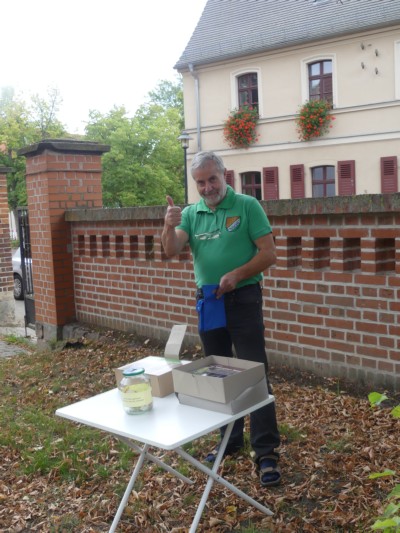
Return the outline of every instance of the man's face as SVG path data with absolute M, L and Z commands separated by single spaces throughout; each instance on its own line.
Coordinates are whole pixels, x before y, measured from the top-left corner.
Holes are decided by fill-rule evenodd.
M 207 206 L 212 209 L 218 205 L 224 198 L 226 194 L 226 184 L 225 177 L 226 169 L 223 173 L 218 171 L 214 162 L 209 160 L 203 168 L 199 168 L 193 171 L 192 175 L 196 183 L 197 189 L 200 195 L 204 200 Z

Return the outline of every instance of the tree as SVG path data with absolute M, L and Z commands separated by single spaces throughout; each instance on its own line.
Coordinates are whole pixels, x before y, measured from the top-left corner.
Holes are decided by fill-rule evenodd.
M 183 97 L 182 84 L 180 80 L 175 83 L 167 80 L 163 80 L 157 85 L 156 89 L 148 93 L 149 99 L 151 104 L 157 104 L 165 108 L 174 108 L 179 110 L 183 112 Z M 182 116 L 182 129 L 183 127 L 183 114 Z
M 177 202 L 182 202 L 184 197 L 182 151 L 180 144 L 177 140 L 183 125 L 183 100 L 181 83 L 174 84 L 166 81 L 160 83 L 155 91 L 149 92 L 149 101 L 138 109 L 133 117 L 129 118 L 124 107 L 114 108 L 104 117 L 96 111 L 90 111 L 89 123 L 86 128 L 86 135 L 89 139 L 109 144 L 112 149 L 103 155 L 103 202 L 106 207 L 124 207 L 138 205 L 164 205 L 166 193 L 172 195 Z
M 66 133 L 64 126 L 61 123 L 56 117 L 59 108 L 62 101 L 58 88 L 50 87 L 47 93 L 47 99 L 43 99 L 38 94 L 32 95 L 32 105 L 31 109 L 33 124 L 35 128 L 40 134 L 41 140 L 48 138 L 58 138 Z
M 41 99 L 37 94 L 32 99 L 31 105 L 27 105 L 23 100 L 16 98 L 13 87 L 6 87 L 1 89 L 0 104 L 0 164 L 12 168 L 13 172 L 7 175 L 8 200 L 9 206 L 14 212 L 18 206 L 27 205 L 25 174 L 25 158 L 17 155 L 19 149 L 39 141 L 46 137 L 59 137 L 65 134 L 65 129 L 56 117 L 60 100 L 58 89 L 48 89 L 48 99 Z

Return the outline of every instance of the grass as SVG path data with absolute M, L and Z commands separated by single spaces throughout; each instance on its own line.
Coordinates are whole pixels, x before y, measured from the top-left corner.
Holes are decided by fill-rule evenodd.
M 17 356 L 2 362 L 0 369 L 0 379 L 2 383 L 0 422 L 2 430 L 0 434 L 0 449 L 7 448 L 9 453 L 18 455 L 21 459 L 16 466 L 18 475 L 55 475 L 60 478 L 81 483 L 97 475 L 103 478 L 112 475 L 113 471 L 130 470 L 134 453 L 128 446 L 94 429 L 78 426 L 55 416 L 55 409 L 71 402 L 68 397 L 72 389 L 77 389 L 76 374 L 77 369 L 72 369 L 71 375 L 56 370 L 57 364 L 55 356 L 51 353 L 36 353 L 29 358 L 29 364 L 24 356 Z M 108 459 L 111 452 L 117 460 L 110 466 Z M 83 387 L 80 396 L 88 395 Z M 49 373 L 53 379 L 46 379 Z

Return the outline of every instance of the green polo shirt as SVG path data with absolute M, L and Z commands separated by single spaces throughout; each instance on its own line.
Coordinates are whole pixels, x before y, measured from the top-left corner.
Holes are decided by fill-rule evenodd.
M 221 277 L 251 260 L 259 252 L 254 241 L 260 237 L 272 232 L 271 226 L 265 213 L 258 200 L 251 196 L 236 193 L 231 187 L 227 185 L 227 193 L 224 199 L 217 207 L 215 211 L 210 210 L 202 198 L 198 203 L 186 207 L 182 212 L 182 220 L 178 228 L 183 230 L 188 234 L 190 247 L 194 258 L 194 268 L 196 285 L 200 287 L 207 284 L 219 284 Z M 239 282 L 238 287 L 256 283 L 262 279 L 262 273 Z

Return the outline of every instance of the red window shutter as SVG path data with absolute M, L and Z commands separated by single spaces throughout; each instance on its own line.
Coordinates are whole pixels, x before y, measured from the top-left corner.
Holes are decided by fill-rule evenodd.
M 226 183 L 232 187 L 234 189 L 235 189 L 234 182 L 234 171 L 232 170 L 228 170 L 226 173 Z
M 347 161 L 338 161 L 338 190 L 339 196 L 351 195 L 355 194 L 355 160 L 349 160 Z
M 304 171 L 304 167 L 303 163 L 298 165 L 291 165 L 290 168 L 291 190 L 291 198 L 305 198 Z
M 389 157 L 381 157 L 381 192 L 385 194 L 395 193 L 398 192 L 398 171 L 397 156 L 393 156 Z
M 264 167 L 263 170 L 263 192 L 264 200 L 279 200 L 279 178 L 278 167 Z

